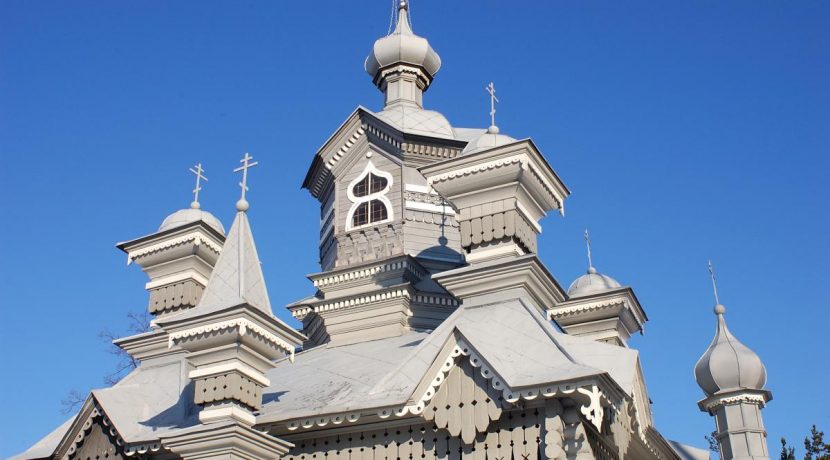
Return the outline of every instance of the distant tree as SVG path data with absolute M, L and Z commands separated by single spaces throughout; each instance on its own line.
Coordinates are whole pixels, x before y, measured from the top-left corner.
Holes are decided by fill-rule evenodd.
M 119 357 L 114 371 L 104 376 L 104 382 L 108 385 L 113 385 L 119 381 L 138 366 L 138 361 L 123 350 L 112 343 L 118 337 L 106 329 L 98 333 L 99 338 L 107 342 L 109 354 Z M 127 334 L 137 334 L 148 332 L 150 328 L 151 315 L 145 310 L 140 313 L 131 312 L 127 314 L 128 321 Z M 85 402 L 88 392 L 83 393 L 73 388 L 61 402 L 62 407 L 61 412 L 68 415 Z
M 719 454 L 719 444 L 715 437 L 717 433 L 716 431 L 712 431 L 709 435 L 705 435 L 705 438 L 708 444 L 709 450 L 711 451 Z
M 109 385 L 113 385 L 138 366 L 138 361 L 121 348 L 112 343 L 115 340 L 120 338 L 107 330 L 103 330 L 97 335 L 109 344 L 108 352 L 113 355 L 119 358 L 114 371 L 104 376 L 104 382 Z M 150 331 L 150 326 L 151 316 L 147 310 L 144 310 L 140 313 L 130 312 L 127 316 L 129 321 L 127 331 L 130 334 L 138 334 Z
M 804 442 L 805 450 L 804 460 L 830 460 L 830 446 L 823 441 L 824 432 L 817 429 L 816 425 L 812 425 L 809 436 L 805 438 Z
M 794 448 L 789 446 L 788 445 L 786 440 L 783 436 L 780 441 L 782 447 L 780 455 L 780 460 L 795 460 Z

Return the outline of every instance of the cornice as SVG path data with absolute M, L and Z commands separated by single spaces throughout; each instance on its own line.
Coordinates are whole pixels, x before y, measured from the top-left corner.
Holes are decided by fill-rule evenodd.
M 199 229 L 195 229 L 194 231 L 171 239 L 165 240 L 134 250 L 125 250 L 127 253 L 127 265 L 140 258 L 169 248 L 189 243 L 192 243 L 197 246 L 203 245 L 217 254 L 221 253 L 222 247 L 211 239 Z
M 208 335 L 214 332 L 236 330 L 240 336 L 250 333 L 259 337 L 274 346 L 285 351 L 289 356 L 292 363 L 294 359 L 295 347 L 279 337 L 251 321 L 243 317 L 234 319 L 203 325 L 176 332 L 170 334 L 168 340 L 168 348 L 178 345 L 187 340 Z
M 556 319 L 557 317 L 574 316 L 583 313 L 601 310 L 613 306 L 621 305 L 626 306 L 628 302 L 623 298 L 614 298 L 596 302 L 566 306 L 555 307 L 548 310 L 549 315 L 549 319 Z
M 418 279 L 422 279 L 429 274 L 422 266 L 409 256 L 405 256 L 393 260 L 361 267 L 354 267 L 332 272 L 325 272 L 308 276 L 314 286 L 319 288 L 351 283 L 351 282 L 373 277 L 380 273 L 390 272 L 397 270 L 404 270 L 413 273 Z
M 754 404 L 763 408 L 772 398 L 772 394 L 767 390 L 740 389 L 713 395 L 701 400 L 698 404 L 700 410 L 712 414 L 719 408 L 723 406 L 738 404 Z

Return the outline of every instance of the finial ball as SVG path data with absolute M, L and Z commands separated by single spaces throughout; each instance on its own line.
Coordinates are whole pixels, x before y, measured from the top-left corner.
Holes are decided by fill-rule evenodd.
M 501 131 L 499 129 L 496 125 L 492 125 L 487 129 L 487 133 L 492 134 L 497 134 Z
M 236 209 L 240 212 L 244 212 L 248 210 L 249 209 L 249 205 L 248 201 L 244 199 L 240 199 L 236 204 Z
M 590 274 L 596 274 L 597 272 L 597 271 L 593 266 L 589 266 L 587 273 Z
M 714 308 L 714 313 L 717 315 L 722 315 L 725 313 L 726 309 L 722 304 L 716 304 Z
M 193 209 L 200 209 L 200 204 L 198 201 L 194 201 L 190 204 L 190 208 Z

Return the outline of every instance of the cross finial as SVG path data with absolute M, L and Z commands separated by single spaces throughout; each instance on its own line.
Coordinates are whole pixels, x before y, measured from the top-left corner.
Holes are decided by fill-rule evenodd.
M 241 197 L 236 206 L 238 211 L 244 212 L 249 208 L 249 204 L 246 199 L 246 192 L 248 191 L 247 182 L 247 177 L 248 169 L 258 165 L 258 162 L 250 162 L 254 159 L 246 152 L 242 160 L 239 161 L 244 164 L 233 171 L 238 172 L 242 171 L 242 181 L 238 183 L 241 188 Z
M 587 251 L 587 255 L 589 264 L 589 272 L 594 268 L 592 263 L 592 259 L 590 241 L 590 237 L 588 229 L 586 227 L 584 234 L 584 238 L 586 242 Z
M 203 180 L 206 182 L 208 181 L 207 177 L 202 174 L 205 172 L 200 162 L 198 164 L 188 170 L 196 175 L 196 185 L 193 191 L 194 195 L 194 200 L 191 204 L 191 209 L 200 209 L 200 204 L 198 198 L 201 188 L 200 181 Z
M 709 259 L 708 265 L 708 269 L 710 276 L 712 282 L 714 295 L 716 303 L 716 307 L 720 305 L 720 304 L 716 279 L 712 262 Z
M 488 131 L 494 134 L 498 133 L 498 129 L 495 123 L 495 116 L 496 112 L 495 103 L 499 101 L 495 94 L 496 92 L 493 81 L 485 88 L 490 96 L 490 103 L 491 107 L 490 111 L 491 121 L 491 125 Z

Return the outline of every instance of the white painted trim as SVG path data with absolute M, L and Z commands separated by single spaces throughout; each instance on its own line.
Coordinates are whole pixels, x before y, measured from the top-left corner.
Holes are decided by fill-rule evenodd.
M 576 305 L 564 307 L 565 308 L 551 308 L 549 311 L 549 319 L 585 312 L 598 310 L 612 306 L 621 305 L 630 308 L 626 299 L 624 298 L 613 298 L 611 299 L 602 301 Z
M 204 287 L 208 284 L 208 279 L 203 276 L 194 270 L 188 270 L 188 271 L 176 273 L 153 280 L 145 284 L 145 289 L 149 290 L 157 287 L 182 281 L 192 279 L 199 283 Z
M 163 241 L 157 243 L 128 253 L 128 258 L 127 265 L 131 264 L 137 258 L 175 246 L 182 244 L 187 243 L 192 241 L 195 245 L 203 244 L 218 254 L 221 252 L 222 246 L 217 244 L 203 233 L 199 231 L 195 231 L 169 240 Z
M 347 214 L 345 226 L 345 231 L 350 231 L 374 226 L 386 222 L 394 221 L 394 209 L 390 200 L 385 196 L 391 189 L 393 182 L 392 174 L 378 169 L 370 159 L 359 176 L 348 184 L 347 191 L 347 198 L 353 203 Z M 382 201 L 387 210 L 387 219 L 380 221 L 372 222 L 359 226 L 352 226 L 353 216 L 358 206 L 365 203 L 369 203 L 374 200 Z M 386 187 L 379 192 L 371 193 L 363 197 L 355 197 L 352 190 L 356 184 L 363 180 L 370 173 L 387 179 Z M 370 219 L 371 217 L 371 208 L 370 211 Z
M 168 344 L 168 348 L 172 348 L 176 341 L 186 338 L 226 329 L 239 328 L 239 335 L 244 335 L 249 331 L 258 335 L 290 354 L 290 359 L 293 363 L 294 357 L 295 347 L 282 339 L 254 323 L 244 318 L 238 318 L 236 319 L 209 324 L 173 333 L 169 335 Z
M 228 418 L 231 418 L 250 425 L 254 425 L 257 422 L 255 416 L 251 413 L 245 410 L 235 406 L 211 409 L 209 408 L 202 410 L 199 414 L 199 421 L 204 424 Z
M 716 398 L 706 403 L 704 407 L 707 411 L 711 411 L 716 408 L 723 405 L 728 405 L 742 403 L 756 404 L 762 407 L 766 404 L 767 401 L 765 395 L 745 393 L 731 396 Z
M 518 199 L 515 202 L 517 210 L 522 214 L 530 225 L 535 229 L 537 234 L 542 234 L 542 228 L 525 207 Z
M 455 216 L 456 214 L 454 210 L 449 206 L 439 205 L 435 205 L 430 203 L 426 203 L 409 200 L 405 200 L 405 205 L 406 209 L 410 209 L 429 212 L 439 214 L 450 216 Z
M 427 178 L 428 183 L 430 186 L 435 183 L 482 172 L 515 164 L 519 164 L 521 168 L 525 169 L 531 172 L 558 204 L 560 208 L 560 212 L 565 213 L 562 209 L 564 202 L 564 198 L 557 193 L 555 187 L 551 184 L 548 181 L 534 165 L 530 157 L 526 153 L 505 158 L 454 170 L 441 174 Z
M 425 193 L 435 195 L 439 194 L 430 186 L 426 186 L 414 184 L 405 184 L 405 191 L 408 191 L 421 193 Z
M 236 371 L 250 378 L 265 387 L 270 386 L 271 381 L 261 373 L 252 367 L 244 363 L 236 361 L 198 368 L 191 371 L 187 376 L 191 379 L 196 379 L 202 377 L 216 375 Z
M 499 245 L 493 248 L 474 251 L 466 255 L 466 261 L 470 263 L 484 259 L 507 255 L 516 255 L 520 256 L 526 254 L 520 247 L 514 243 L 507 245 Z

